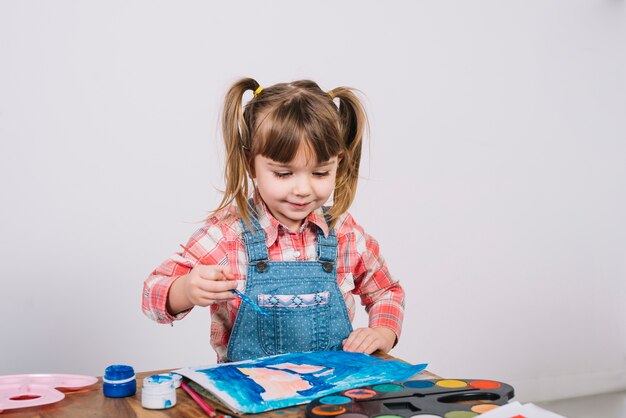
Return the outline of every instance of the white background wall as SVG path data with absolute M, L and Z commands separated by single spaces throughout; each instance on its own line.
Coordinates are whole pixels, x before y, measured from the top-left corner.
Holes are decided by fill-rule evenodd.
M 365 93 L 373 133 L 353 214 L 380 242 L 391 269 L 407 289 L 408 301 L 403 337 L 392 353 L 413 363 L 428 362 L 432 371 L 447 377 L 499 379 L 515 386 L 520 401 L 533 401 L 626 388 L 626 26 L 626 16 L 622 0 L 427 1 L 215 2 L 193 1 L 8 1 L 0 2 L 0 295 L 0 374 L 54 372 L 101 375 L 108 364 L 127 363 L 142 371 L 215 362 L 208 340 L 208 312 L 201 308 L 173 327 L 154 324 L 140 312 L 140 293 L 145 276 L 192 234 L 201 219 L 218 203 L 222 168 L 218 121 L 222 97 L 229 85 L 241 76 L 253 76 L 263 85 L 311 77 L 327 89 L 342 85 L 356 86 Z

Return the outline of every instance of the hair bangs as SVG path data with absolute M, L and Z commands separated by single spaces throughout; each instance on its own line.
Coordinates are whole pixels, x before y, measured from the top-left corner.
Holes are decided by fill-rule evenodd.
M 340 133 L 337 124 L 337 114 L 324 103 L 318 103 L 314 100 L 306 100 L 302 96 L 299 100 L 290 100 L 272 109 L 259 121 L 253 140 L 253 155 L 260 154 L 277 162 L 286 163 L 292 161 L 301 150 L 305 153 L 307 159 L 313 159 L 319 164 L 339 155 L 344 151 L 340 138 Z

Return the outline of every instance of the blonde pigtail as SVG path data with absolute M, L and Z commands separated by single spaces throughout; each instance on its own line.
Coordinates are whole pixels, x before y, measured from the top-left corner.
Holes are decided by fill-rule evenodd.
M 226 207 L 235 201 L 241 216 L 246 224 L 250 225 L 249 221 L 251 214 L 248 204 L 251 188 L 251 170 L 250 163 L 252 142 L 251 137 L 251 131 L 244 117 L 242 101 L 244 93 L 249 90 L 256 91 L 261 87 L 253 78 L 244 78 L 233 85 L 226 94 L 222 118 L 222 127 L 226 158 L 224 171 L 225 185 L 224 195 L 221 202 L 215 212 Z
M 333 205 L 329 211 L 329 215 L 333 221 L 348 209 L 356 196 L 362 150 L 363 136 L 367 126 L 367 119 L 365 110 L 360 100 L 350 88 L 340 87 L 328 92 L 329 98 L 339 100 L 339 127 L 346 153 L 342 157 L 338 168 L 337 181 L 333 201 Z

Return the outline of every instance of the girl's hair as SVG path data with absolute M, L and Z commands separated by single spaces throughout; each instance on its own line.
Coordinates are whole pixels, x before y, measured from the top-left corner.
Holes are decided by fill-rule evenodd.
M 277 84 L 263 89 L 253 78 L 244 78 L 235 83 L 226 94 L 222 124 L 226 155 L 224 196 L 216 212 L 235 201 L 244 220 L 248 226 L 251 213 L 248 203 L 251 189 L 252 168 L 251 163 L 257 154 L 282 163 L 291 162 L 303 144 L 308 157 L 315 157 L 319 164 L 337 155 L 339 159 L 332 207 L 327 212 L 332 228 L 339 216 L 349 208 L 355 196 L 358 179 L 363 135 L 367 124 L 364 108 L 352 89 L 342 86 L 325 93 L 314 81 L 304 80 Z M 244 93 L 250 90 L 255 96 L 243 107 L 242 102 Z

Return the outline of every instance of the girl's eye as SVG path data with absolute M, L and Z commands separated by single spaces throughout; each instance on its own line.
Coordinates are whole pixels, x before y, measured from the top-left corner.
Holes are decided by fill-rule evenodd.
M 328 171 L 324 171 L 326 172 L 314 172 L 313 174 L 318 177 L 324 177 L 329 175 L 331 173 Z
M 290 175 L 292 173 L 288 172 L 274 172 L 274 175 L 279 178 L 284 178 Z

